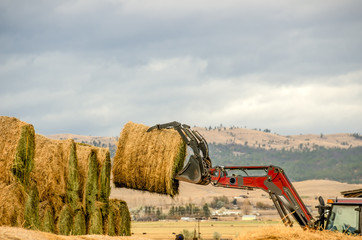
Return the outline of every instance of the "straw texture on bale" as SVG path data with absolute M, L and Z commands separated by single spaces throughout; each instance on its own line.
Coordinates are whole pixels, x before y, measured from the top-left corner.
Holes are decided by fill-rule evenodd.
M 24 219 L 24 210 L 25 202 L 27 195 L 23 187 L 19 182 L 15 182 L 9 185 L 1 184 L 0 185 L 0 225 L 15 226 L 22 226 Z
M 67 192 L 66 190 L 68 203 L 72 208 L 72 209 L 76 209 L 79 205 L 79 198 L 80 190 L 79 177 L 77 160 L 76 149 L 76 145 L 74 142 L 71 146 L 71 151 L 70 151 L 68 168 L 67 181 Z
M 109 150 L 104 148 L 98 148 L 83 144 L 77 144 L 77 153 L 80 181 L 81 182 L 80 186 L 83 197 L 83 205 L 85 210 L 87 230 L 87 234 L 104 232 L 103 227 L 108 217 L 108 200 L 110 193 L 110 174 L 111 164 Z
M 33 229 L 35 230 L 40 228 L 39 211 L 39 197 L 37 188 L 35 184 L 33 184 L 30 188 L 30 190 L 27 198 L 25 203 L 24 218 L 24 227 L 26 228 Z
M 111 190 L 110 183 L 111 167 L 111 163 L 110 154 L 108 150 L 105 156 L 105 159 L 101 168 L 100 178 L 99 201 L 106 203 L 109 201 L 109 198 Z
M 96 200 L 100 200 L 101 191 L 105 192 L 105 196 L 110 190 L 110 184 L 106 183 L 111 181 L 106 178 L 109 178 L 110 180 L 110 171 L 106 169 L 104 170 L 104 174 L 102 174 L 103 170 L 102 169 L 103 167 L 107 168 L 110 163 L 109 150 L 104 148 L 99 148 L 92 146 L 84 144 L 77 143 L 77 154 L 78 168 L 80 183 L 80 195 L 85 203 L 86 194 L 88 186 L 88 195 L 91 192 L 92 197 L 96 196 Z M 106 175 L 107 171 L 109 174 Z
M 72 231 L 72 235 L 85 235 L 86 233 L 86 222 L 84 210 L 82 208 L 75 210 L 73 226 Z
M 89 215 L 93 213 L 95 209 L 95 205 L 97 198 L 98 188 L 97 190 L 98 180 L 98 165 L 95 151 L 92 151 L 89 157 L 88 173 L 86 185 L 85 198 L 85 207 L 87 215 Z
M 128 122 L 124 127 L 120 136 L 116 153 L 114 159 L 114 165 L 112 170 L 113 174 L 113 181 L 117 187 L 124 187 L 133 189 L 142 190 L 173 196 L 178 194 L 179 182 L 174 178 L 177 172 L 181 171 L 186 154 L 186 146 L 178 132 L 172 129 L 155 130 L 147 132 L 148 127 L 144 125 Z
M 89 214 L 89 221 L 88 230 L 88 234 L 103 234 L 103 222 L 102 213 L 101 209 L 103 205 L 98 202 L 94 206 L 94 210 L 93 212 Z
M 120 213 L 119 209 L 116 204 L 115 204 L 111 202 L 109 205 L 109 210 L 108 214 L 105 229 L 106 227 L 106 233 L 110 236 L 114 236 L 119 235 L 119 227 L 117 228 L 116 220 L 117 216 L 119 220 L 120 214 Z
M 73 213 L 71 209 L 68 205 L 64 205 L 62 209 L 59 214 L 58 221 L 58 233 L 62 235 L 70 235 L 72 231 L 73 221 Z
M 46 201 L 39 204 L 39 210 L 40 226 L 40 230 L 46 232 L 51 232 L 51 233 L 55 232 L 55 223 L 54 212 L 52 206 L 48 203 L 50 202 Z
M 131 226 L 131 219 L 129 210 L 126 202 L 124 201 L 119 201 L 120 219 L 118 223 L 116 223 L 120 226 L 119 235 L 122 236 L 130 236 L 131 234 L 131 230 L 130 232 Z
M 116 199 L 110 199 L 109 204 L 109 212 L 108 216 L 107 227 L 108 235 L 125 236 L 130 236 L 131 234 L 131 219 L 129 210 L 126 202 Z
M 0 116 L 0 169 L 2 170 L 2 174 L 0 174 L 0 182 L 7 184 L 11 184 L 16 177 L 24 186 L 27 186 L 29 182 L 29 175 L 33 166 L 34 151 L 35 151 L 34 129 L 32 125 L 21 121 L 12 117 Z
M 65 198 L 70 194 L 67 194 L 67 184 L 68 166 L 71 156 L 75 154 L 74 141 L 72 140 L 55 140 L 49 139 L 36 133 L 35 140 L 36 145 L 35 152 L 34 167 L 31 178 L 37 182 L 40 202 L 49 201 L 53 206 L 56 212 L 59 213 L 65 202 Z

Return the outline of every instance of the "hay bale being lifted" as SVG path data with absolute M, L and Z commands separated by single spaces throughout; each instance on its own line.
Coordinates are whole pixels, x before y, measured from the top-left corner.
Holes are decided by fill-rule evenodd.
M 0 168 L 2 172 L 0 175 L 0 182 L 1 182 L 7 185 L 12 183 L 16 178 L 26 187 L 29 183 L 29 176 L 34 164 L 33 162 L 35 147 L 34 129 L 32 125 L 21 121 L 13 117 L 0 116 Z
M 174 178 L 177 172 L 181 171 L 186 154 L 186 146 L 179 134 L 175 130 L 171 129 L 155 130 L 147 133 L 148 126 L 143 125 L 130 122 L 124 126 L 119 139 L 118 146 L 114 160 L 114 165 L 112 170 L 113 174 L 113 181 L 117 187 L 124 187 L 133 189 L 142 190 L 173 196 L 177 194 L 179 185 L 178 181 Z

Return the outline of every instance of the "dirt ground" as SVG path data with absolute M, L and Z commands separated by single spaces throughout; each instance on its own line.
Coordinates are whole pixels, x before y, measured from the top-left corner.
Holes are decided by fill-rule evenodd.
M 0 240 L 129 240 L 150 240 L 150 238 L 145 237 L 141 236 L 121 237 L 113 237 L 101 235 L 74 236 L 64 236 L 48 233 L 20 228 L 2 226 L 0 229 Z

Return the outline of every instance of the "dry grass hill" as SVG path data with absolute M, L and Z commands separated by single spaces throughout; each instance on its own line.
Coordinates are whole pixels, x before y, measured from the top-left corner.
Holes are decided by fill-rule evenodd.
M 357 147 L 362 146 L 362 137 L 358 134 L 343 133 L 329 134 L 305 134 L 285 136 L 259 130 L 254 130 L 243 128 L 228 128 L 220 127 L 209 130 L 201 127 L 195 127 L 192 129 L 199 132 L 203 136 L 204 136 L 208 143 L 225 144 L 235 144 L 246 145 L 250 147 L 267 149 L 286 150 L 300 150 L 307 149 L 312 150 L 319 147 L 330 148 L 341 148 L 346 149 L 352 147 Z M 71 134 L 55 134 L 46 136 L 52 139 L 73 139 L 77 142 L 85 143 L 101 147 L 110 147 L 111 155 L 119 137 L 86 136 Z
M 357 134 L 340 133 L 334 134 L 304 134 L 288 136 L 283 136 L 259 130 L 254 130 L 243 128 L 216 128 L 209 130 L 205 128 L 195 127 L 193 129 L 198 131 L 209 143 L 226 144 L 234 143 L 235 144 L 247 145 L 250 147 L 269 149 L 275 149 L 280 150 L 284 148 L 285 150 L 296 149 L 307 149 L 312 150 L 318 146 L 328 148 L 346 148 L 362 146 L 362 138 Z

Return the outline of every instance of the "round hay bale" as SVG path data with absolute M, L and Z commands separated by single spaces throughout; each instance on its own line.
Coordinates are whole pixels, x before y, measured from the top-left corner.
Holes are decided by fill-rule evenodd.
M 80 182 L 80 195 L 84 200 L 86 193 L 86 188 L 88 179 L 89 169 L 89 162 L 91 154 L 95 154 L 95 159 L 96 161 L 92 167 L 92 176 L 97 175 L 97 182 L 92 182 L 97 190 L 97 200 L 101 200 L 100 199 L 101 192 L 103 192 L 103 197 L 107 195 L 108 191 L 110 191 L 110 185 L 107 186 L 108 178 L 110 178 L 110 170 L 107 169 L 110 163 L 109 150 L 105 148 L 100 148 L 81 143 L 77 143 L 77 149 L 78 167 Z M 102 175 L 102 171 L 104 172 Z
M 9 185 L 1 184 L 0 185 L 0 226 L 4 225 L 22 227 L 24 220 L 24 212 L 25 200 L 27 196 L 25 192 L 24 188 L 19 182 L 15 182 Z
M 36 145 L 34 162 L 35 164 L 32 174 L 31 172 L 31 178 L 37 182 L 39 193 L 39 198 L 41 202 L 45 201 L 49 201 L 52 205 L 57 213 L 61 211 L 67 196 L 67 180 L 69 160 L 75 150 L 73 140 L 55 140 L 49 139 L 36 133 L 35 140 Z
M 44 232 L 48 232 L 53 233 L 55 232 L 55 224 L 54 211 L 52 207 L 47 200 L 46 202 L 41 202 L 39 205 L 39 217 L 41 222 L 40 226 L 40 230 Z
M 33 163 L 35 147 L 34 129 L 32 125 L 21 121 L 13 117 L 0 116 L 0 169 L 2 169 L 2 174 L 0 174 L 0 182 L 7 184 L 7 185 L 13 182 L 15 178 L 17 179 L 26 186 L 29 184 L 29 175 L 33 167 Z
M 72 235 L 85 235 L 86 233 L 86 217 L 83 208 L 80 208 L 75 211 L 73 224 L 72 231 Z
M 94 211 L 89 214 L 88 216 L 89 220 L 88 229 L 88 234 L 103 234 L 103 221 L 101 209 L 103 207 L 103 203 L 97 202 L 94 206 Z
M 120 212 L 118 202 L 117 200 L 110 200 L 109 203 L 108 214 L 106 223 L 106 227 L 107 235 L 111 236 L 115 236 L 119 235 L 120 229 L 120 223 L 116 223 L 120 221 Z
M 88 174 L 86 180 L 85 200 L 85 204 L 86 214 L 89 215 L 95 210 L 95 203 L 97 199 L 98 188 L 98 163 L 96 157 L 96 153 L 95 151 L 91 151 L 89 158 L 88 170 Z
M 73 213 L 71 209 L 68 205 L 64 205 L 62 209 L 59 214 L 58 221 L 57 225 L 59 234 L 62 235 L 70 235 L 72 231 L 73 221 Z
M 113 181 L 117 187 L 123 187 L 140 190 L 144 190 L 172 196 L 178 194 L 179 182 L 173 177 L 182 169 L 186 154 L 186 145 L 176 130 L 171 129 L 155 130 L 147 133 L 148 126 L 143 125 L 130 122 L 124 126 L 120 136 L 112 170 L 113 174 Z
M 73 142 L 71 146 L 69 158 L 68 168 L 67 181 L 67 191 L 66 189 L 68 203 L 73 209 L 77 208 L 79 204 L 79 200 L 80 188 L 77 158 L 76 151 L 76 144 Z
M 119 235 L 122 236 L 131 236 L 131 219 L 129 210 L 126 202 L 125 201 L 121 201 L 119 202 L 120 218 L 120 230 Z
M 40 228 L 39 211 L 39 197 L 37 188 L 36 184 L 32 184 L 27 198 L 25 203 L 24 218 L 24 227 L 27 228 L 37 230 Z
M 103 165 L 101 168 L 100 179 L 99 198 L 98 200 L 105 203 L 108 203 L 111 190 L 110 182 L 111 166 L 111 162 L 110 155 L 109 151 L 107 151 L 104 158 Z

